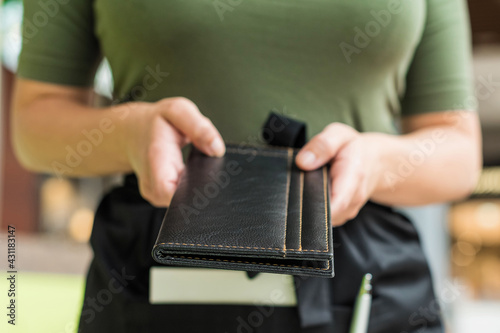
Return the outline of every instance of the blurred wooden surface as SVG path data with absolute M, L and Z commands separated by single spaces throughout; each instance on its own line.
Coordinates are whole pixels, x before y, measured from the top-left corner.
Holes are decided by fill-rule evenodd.
M 2 197 L 1 195 L 0 210 L 1 214 L 0 219 L 1 232 L 5 232 L 8 225 L 14 225 L 17 231 L 30 233 L 37 230 L 38 220 L 38 199 L 37 176 L 25 170 L 20 166 L 15 157 L 11 145 L 9 120 L 9 105 L 10 105 L 14 75 L 2 66 L 2 98 L 0 99 L 2 102 L 0 115 L 2 118 L 2 127 L 0 131 L 2 138 L 0 142 L 4 145 L 1 150 L 2 154 L 0 160 L 2 164 L 0 182 Z
M 500 43 L 500 1 L 496 0 L 468 0 L 473 42 L 475 45 L 489 43 Z

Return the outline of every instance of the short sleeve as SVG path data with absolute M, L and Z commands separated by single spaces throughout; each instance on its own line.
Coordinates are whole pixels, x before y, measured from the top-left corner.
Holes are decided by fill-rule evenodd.
M 17 74 L 19 77 L 51 83 L 75 86 L 88 86 L 92 84 L 99 58 L 99 45 L 94 33 L 93 0 L 56 0 L 52 1 L 24 0 L 23 31 L 23 42 Z
M 471 49 L 470 26 L 466 0 L 427 0 L 427 16 L 423 33 L 406 77 L 406 92 L 402 101 L 402 115 L 411 115 L 428 112 L 454 110 L 460 109 L 467 110 L 474 110 L 476 106 L 473 90 L 471 56 Z

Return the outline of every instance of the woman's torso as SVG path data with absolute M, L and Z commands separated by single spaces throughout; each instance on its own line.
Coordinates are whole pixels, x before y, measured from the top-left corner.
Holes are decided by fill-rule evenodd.
M 94 4 L 95 30 L 103 54 L 109 60 L 114 76 L 116 98 L 131 93 L 135 99 L 153 101 L 166 97 L 183 96 L 192 99 L 204 114 L 211 119 L 226 141 L 256 143 L 264 119 L 271 109 L 307 122 L 310 136 L 316 134 L 330 122 L 343 122 L 361 131 L 395 132 L 394 117 L 400 112 L 400 102 L 405 86 L 405 76 L 424 27 L 426 8 L 425 1 L 351 0 L 188 0 L 149 1 L 139 0 L 96 0 Z

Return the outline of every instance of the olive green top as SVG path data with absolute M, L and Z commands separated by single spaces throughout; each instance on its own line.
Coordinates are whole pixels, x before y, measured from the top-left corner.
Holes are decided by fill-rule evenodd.
M 273 109 L 309 123 L 309 137 L 321 131 L 329 122 L 343 122 L 363 131 L 395 133 L 397 116 L 456 109 L 475 109 L 471 81 L 469 25 L 465 0 L 435 0 L 419 1 L 385 0 L 174 0 L 162 1 L 140 0 L 25 0 L 23 44 L 18 75 L 24 78 L 65 85 L 87 86 L 92 84 L 96 65 L 104 55 L 110 62 L 115 84 L 114 96 L 119 99 L 129 93 L 137 100 L 155 101 L 164 97 L 183 96 L 193 100 L 204 114 L 210 118 L 227 141 L 255 143 L 268 112 Z

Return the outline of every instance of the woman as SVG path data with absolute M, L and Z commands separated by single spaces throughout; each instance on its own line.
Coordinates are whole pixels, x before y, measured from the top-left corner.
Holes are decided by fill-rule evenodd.
M 346 332 L 359 282 L 364 272 L 374 273 L 374 297 L 369 332 L 442 332 L 427 268 L 414 228 L 406 219 L 386 206 L 427 204 L 464 198 L 472 189 L 481 166 L 480 134 L 471 85 L 469 36 L 466 5 L 464 0 L 399 1 L 395 0 L 360 1 L 244 0 L 174 0 L 158 2 L 139 0 L 73 0 L 69 2 L 25 0 L 24 39 L 18 75 L 13 118 L 14 144 L 20 161 L 30 170 L 74 176 L 90 176 L 133 172 L 137 176 L 105 196 L 97 212 L 91 243 L 96 254 L 88 275 L 85 303 L 80 324 L 80 332 L 148 332 L 161 329 L 171 332 L 332 332 Z M 332 322 L 314 322 L 301 318 L 303 306 L 278 308 L 259 325 L 241 326 L 239 318 L 250 318 L 254 305 L 154 305 L 148 303 L 150 252 L 157 231 L 183 169 L 181 149 L 188 141 L 210 156 L 223 156 L 225 141 L 254 143 L 269 109 L 277 109 L 294 118 L 307 122 L 311 138 L 295 159 L 301 169 L 312 170 L 330 162 L 331 215 L 336 244 L 336 275 L 318 295 L 330 292 Z M 100 108 L 89 106 L 90 88 L 97 63 L 102 54 L 108 59 L 114 75 L 116 99 L 130 96 L 135 102 Z M 104 305 L 94 298 L 113 281 L 118 281 L 123 289 Z

